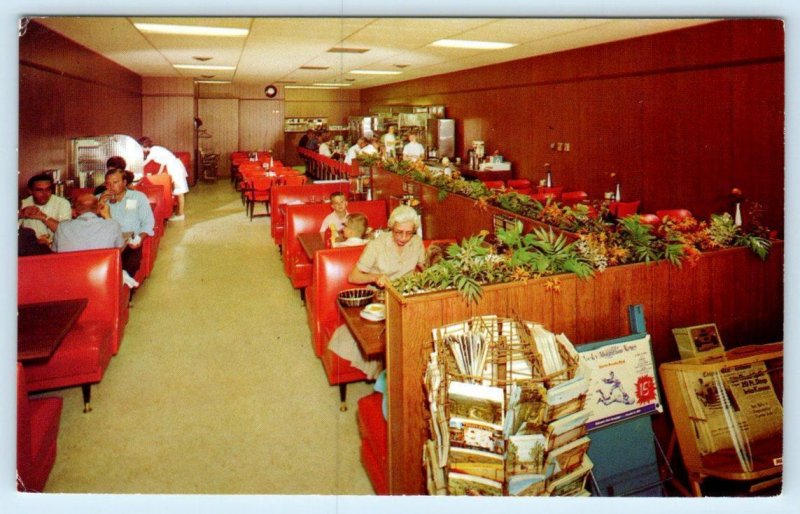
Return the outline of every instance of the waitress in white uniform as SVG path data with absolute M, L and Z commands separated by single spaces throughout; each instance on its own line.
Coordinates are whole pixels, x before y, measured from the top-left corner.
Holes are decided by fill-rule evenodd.
M 160 165 L 159 174 L 164 172 L 165 168 L 171 178 L 173 186 L 172 195 L 177 197 L 178 203 L 177 211 L 173 216 L 169 218 L 169 221 L 182 221 L 185 219 L 184 208 L 184 196 L 189 190 L 187 179 L 188 174 L 182 161 L 169 150 L 167 148 L 153 145 L 153 141 L 148 137 L 143 137 L 138 140 L 143 149 L 145 159 L 143 167 L 152 161 Z

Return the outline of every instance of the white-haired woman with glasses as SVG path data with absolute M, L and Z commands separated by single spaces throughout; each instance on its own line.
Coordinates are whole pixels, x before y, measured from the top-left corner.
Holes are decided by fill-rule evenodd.
M 380 287 L 385 287 L 389 282 L 423 267 L 425 260 L 425 252 L 422 240 L 417 234 L 420 224 L 419 216 L 414 209 L 408 206 L 402 205 L 393 210 L 388 221 L 389 231 L 380 235 L 375 239 L 369 242 L 354 268 L 349 275 L 349 281 L 356 284 L 364 284 L 373 283 Z
M 406 206 L 399 206 L 392 211 L 388 221 L 389 230 L 367 244 L 359 260 L 349 276 L 349 282 L 356 284 L 375 284 L 380 287 L 385 287 L 390 281 L 412 272 L 417 268 L 421 269 L 425 261 L 425 251 L 421 238 L 416 234 L 420 224 L 419 216 L 413 208 Z M 364 372 L 369 380 L 376 378 L 383 368 L 382 359 L 364 359 L 356 342 L 346 325 L 340 325 L 332 336 L 327 348 L 342 358 L 350 361 L 352 366 Z

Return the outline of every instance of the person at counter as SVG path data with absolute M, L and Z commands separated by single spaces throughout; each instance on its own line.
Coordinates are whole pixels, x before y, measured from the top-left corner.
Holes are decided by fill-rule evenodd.
M 397 140 L 396 133 L 396 126 L 393 125 L 388 127 L 388 132 L 382 136 L 381 141 L 383 145 L 384 149 L 384 155 L 386 158 L 395 157 L 396 153 L 396 149 L 395 148 Z
M 313 152 L 317 152 L 319 148 L 319 137 L 315 131 L 310 131 L 310 134 L 307 134 L 308 138 L 305 144 L 305 148 Z
M 352 164 L 353 159 L 357 158 L 358 154 L 363 153 L 372 155 L 378 152 L 369 142 L 365 137 L 359 137 L 356 143 L 348 149 L 344 160 L 345 164 Z
M 320 140 L 318 151 L 319 154 L 327 157 L 331 157 L 332 153 L 329 144 L 331 137 L 330 133 L 326 132 L 321 135 Z
M 314 133 L 313 129 L 308 129 L 306 132 L 300 139 L 297 146 L 300 148 L 307 148 L 307 144 L 310 139 Z
M 393 210 L 387 223 L 389 231 L 368 242 L 358 261 L 348 277 L 349 282 L 356 284 L 375 284 L 380 287 L 384 287 L 391 281 L 423 267 L 425 263 L 425 252 L 423 242 L 416 232 L 420 225 L 420 219 L 415 210 L 409 206 L 401 205 Z M 327 348 L 342 358 L 350 361 L 352 366 L 364 372 L 368 379 L 375 379 L 384 367 L 381 359 L 364 359 L 358 345 L 347 327 L 344 323 L 335 330 Z
M 423 159 L 425 155 L 425 148 L 421 144 L 416 141 L 416 134 L 412 132 L 408 136 L 409 141 L 403 148 L 403 160 L 410 161 L 417 161 Z

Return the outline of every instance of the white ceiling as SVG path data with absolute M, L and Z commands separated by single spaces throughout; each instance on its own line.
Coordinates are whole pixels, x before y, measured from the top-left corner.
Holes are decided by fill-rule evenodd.
M 241 84 L 339 82 L 352 84 L 351 88 L 358 89 L 408 80 L 666 31 L 716 21 L 711 19 L 499 18 L 405 18 L 311 17 L 207 18 L 50 17 L 35 19 L 51 29 L 144 77 L 196 77 L 213 74 L 213 80 L 229 80 Z M 141 22 L 246 28 L 251 29 L 247 37 L 209 37 L 142 34 L 132 23 Z M 444 38 L 510 42 L 518 45 L 504 50 L 471 50 L 429 47 L 430 42 Z M 173 64 L 199 64 L 193 57 L 211 57 L 207 64 L 236 66 L 235 71 L 203 71 L 174 69 Z M 386 76 L 356 75 L 348 72 L 354 69 L 397 70 L 403 74 Z M 329 53 L 329 49 L 336 46 L 366 48 L 367 52 L 359 54 Z M 300 70 L 300 66 L 321 66 L 329 69 L 313 71 Z

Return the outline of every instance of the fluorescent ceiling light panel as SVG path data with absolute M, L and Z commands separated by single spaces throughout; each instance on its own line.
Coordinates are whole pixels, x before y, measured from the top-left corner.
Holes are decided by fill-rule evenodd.
M 458 48 L 469 49 L 492 50 L 507 49 L 518 45 L 512 43 L 466 40 L 446 39 L 442 39 L 429 44 L 428 46 L 435 47 Z
M 205 84 L 229 84 L 232 82 L 229 80 L 197 80 L 196 83 Z
M 215 65 L 188 64 L 187 64 L 174 64 L 173 67 L 177 69 L 198 70 L 214 70 L 227 71 L 234 70 L 237 68 L 235 66 Z
M 317 86 L 338 87 L 348 87 L 352 85 L 348 83 L 315 83 L 312 85 Z
M 402 73 L 401 71 L 385 70 L 352 70 L 348 73 L 356 74 L 371 75 L 397 75 Z
M 250 29 L 242 28 L 208 27 L 204 26 L 182 25 L 157 24 L 149 23 L 134 23 L 134 26 L 143 33 L 164 34 L 178 35 L 201 36 L 236 37 L 243 37 L 248 35 Z

